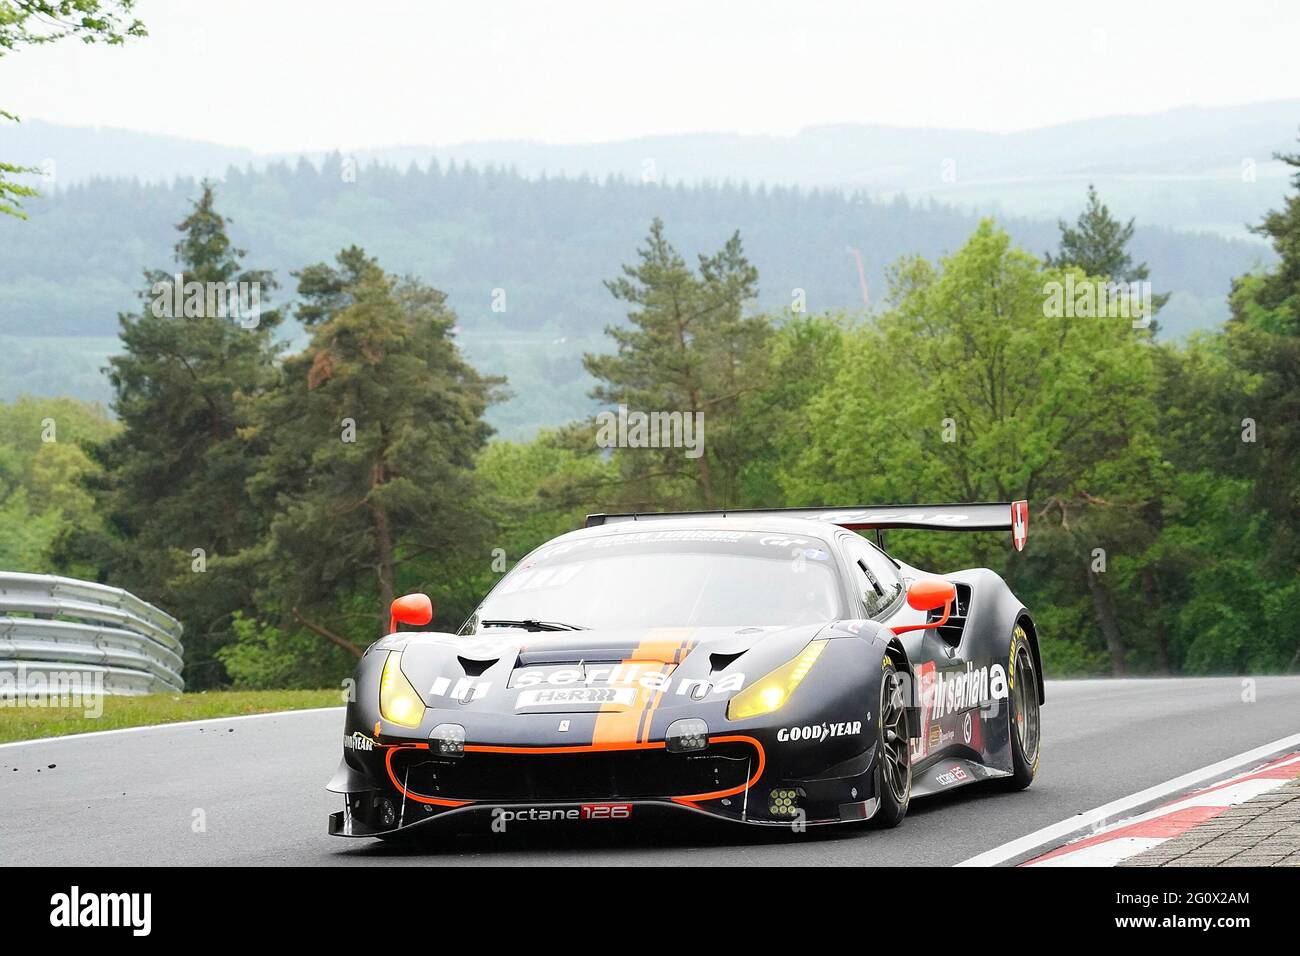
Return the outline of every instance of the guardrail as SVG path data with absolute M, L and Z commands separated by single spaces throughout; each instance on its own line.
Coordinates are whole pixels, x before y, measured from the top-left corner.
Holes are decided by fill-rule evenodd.
M 168 614 L 120 588 L 58 576 L 0 571 L 0 673 L 23 675 L 24 681 L 10 681 L 11 686 L 35 686 L 34 676 L 41 675 L 47 687 L 60 675 L 102 676 L 104 691 L 111 694 L 160 693 L 183 690 L 182 625 Z

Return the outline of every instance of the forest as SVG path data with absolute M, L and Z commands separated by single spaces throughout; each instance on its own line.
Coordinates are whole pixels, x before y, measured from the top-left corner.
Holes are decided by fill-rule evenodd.
M 1094 192 L 1075 223 L 1061 223 L 1050 252 L 1026 248 L 997 220 L 975 221 L 950 253 L 902 255 L 887 270 L 878 306 L 869 313 L 761 301 L 759 271 L 739 230 L 692 260 L 678 250 L 673 216 L 648 219 L 602 287 L 606 310 L 624 315 L 582 360 L 594 406 L 701 413 L 707 429 L 702 456 L 671 448 L 600 448 L 592 415 L 518 441 L 495 436 L 486 416 L 517 384 L 477 370 L 460 347 L 447 292 L 339 235 L 333 255 L 280 269 L 233 243 L 221 200 L 241 184 L 197 184 L 169 261 L 145 260 L 137 307 L 119 315 L 120 346 L 105 372 L 113 412 L 70 398 L 22 398 L 0 408 L 0 568 L 79 575 L 129 588 L 184 621 L 188 688 L 322 687 L 336 684 L 383 629 L 391 596 L 420 589 L 435 597 L 435 627 L 455 630 L 495 580 L 532 548 L 595 511 L 1030 499 L 1030 548 L 1016 555 L 1001 535 L 890 534 L 889 547 L 909 562 L 938 569 L 983 565 L 1001 572 L 1037 616 L 1048 676 L 1239 673 L 1294 671 L 1300 662 L 1300 180 L 1300 156 L 1287 157 L 1296 191 L 1258 226 L 1278 259 L 1234 278 L 1222 327 L 1174 342 L 1122 315 L 1059 316 L 1046 306 L 1054 290 L 1147 280 L 1151 267 L 1133 252 L 1134 223 L 1118 221 Z M 177 274 L 202 283 L 256 283 L 282 305 L 262 310 L 255 324 L 159 307 L 152 289 Z
M 478 369 L 510 378 L 513 394 L 489 408 L 488 419 L 504 437 L 527 438 L 544 428 L 595 412 L 580 355 L 604 347 L 603 328 L 622 317 L 600 280 L 616 271 L 656 215 L 671 225 L 674 243 L 688 257 L 711 250 L 739 228 L 747 256 L 760 272 L 756 305 L 780 313 L 800 294 L 811 312 L 873 313 L 884 302 L 887 268 L 901 256 L 916 254 L 935 260 L 958 249 L 980 222 L 975 214 L 930 201 L 884 200 L 862 192 L 725 182 L 684 185 L 625 178 L 527 177 L 503 167 L 427 162 L 396 168 L 333 154 L 320 160 L 229 169 L 221 178 L 221 206 L 233 242 L 256 252 L 259 266 L 283 278 L 306 263 L 329 259 L 346 245 L 359 244 L 391 273 L 418 276 L 445 293 L 457 314 L 457 344 Z M 113 396 L 99 369 L 117 348 L 115 314 L 132 305 L 141 269 L 168 262 L 174 225 L 202 186 L 191 178 L 150 185 L 125 179 L 99 179 L 51 191 L 26 205 L 27 221 L 0 216 L 0 399 L 47 392 L 45 382 L 59 380 L 64 395 L 107 403 Z M 1148 264 L 1157 289 L 1173 293 L 1160 318 L 1164 338 L 1179 338 L 1227 319 L 1226 297 L 1232 277 L 1273 260 L 1266 244 L 1139 224 L 1132 238 L 1133 255 Z M 1019 245 L 1039 256 L 1053 248 L 1057 232 L 1050 221 L 1003 216 L 998 221 Z M 306 334 L 291 318 L 283 333 L 300 347 Z

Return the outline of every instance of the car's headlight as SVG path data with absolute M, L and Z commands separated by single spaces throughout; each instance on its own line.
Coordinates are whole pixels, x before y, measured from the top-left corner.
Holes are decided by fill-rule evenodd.
M 401 652 L 390 652 L 385 662 L 381 676 L 380 689 L 380 714 L 383 719 L 406 727 L 418 727 L 422 721 L 425 709 L 423 702 L 401 670 Z
M 728 704 L 727 715 L 730 720 L 740 720 L 772 712 L 780 708 L 807 674 L 826 645 L 826 640 L 812 641 L 797 657 L 767 674 L 759 681 L 732 697 Z

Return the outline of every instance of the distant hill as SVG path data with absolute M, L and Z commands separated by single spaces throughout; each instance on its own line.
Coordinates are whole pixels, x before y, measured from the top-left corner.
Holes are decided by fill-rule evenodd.
M 46 191 L 83 183 L 96 178 L 138 179 L 143 182 L 167 182 L 179 176 L 221 176 L 229 167 L 260 163 L 264 160 L 254 151 L 174 137 L 109 128 L 68 127 L 35 120 L 27 120 L 15 125 L 7 122 L 0 126 L 0 152 L 6 161 L 43 169 L 43 175 L 34 184 Z
M 1143 223 L 1247 238 L 1246 223 L 1254 223 L 1285 192 L 1285 168 L 1271 158 L 1278 151 L 1295 151 L 1300 130 L 1300 99 L 1225 107 L 1188 107 L 1148 115 L 1114 116 L 1013 133 L 855 125 L 812 127 L 791 136 L 720 134 L 668 135 L 597 144 L 554 144 L 518 141 L 496 141 L 441 146 L 411 145 L 351 153 L 359 164 L 426 165 L 432 160 L 509 168 L 527 176 L 612 176 L 665 183 L 744 182 L 859 190 L 878 198 L 936 199 L 977 211 L 1050 219 L 1072 214 L 1087 183 L 1095 182 L 1114 209 Z M 72 185 L 94 177 L 135 177 L 147 182 L 165 182 L 177 176 L 221 176 L 229 166 L 260 168 L 292 158 L 122 130 L 84 130 L 31 121 L 2 129 L 6 156 L 35 165 L 52 159 L 58 183 Z
M 233 219 L 232 238 L 248 252 L 248 264 L 275 269 L 283 299 L 292 293 L 291 271 L 331 257 L 349 243 L 361 244 L 390 271 L 413 274 L 448 292 L 462 323 L 461 339 L 470 358 L 485 371 L 508 374 L 516 399 L 493 411 L 493 422 L 511 436 L 587 412 L 589 383 L 580 366 L 581 351 L 605 347 L 602 329 L 623 315 L 601 282 L 633 258 L 653 216 L 663 216 L 670 237 L 686 255 L 715 249 L 737 228 L 760 275 L 762 307 L 787 308 L 794 289 L 804 289 L 810 311 L 864 308 L 854 249 L 861 255 L 872 308 L 883 301 L 885 268 L 904 254 L 938 257 L 962 244 L 978 222 L 973 213 L 898 197 L 885 203 L 833 191 L 738 186 L 669 186 L 629 181 L 526 177 L 497 169 L 434 166 L 401 171 L 373 163 L 352 176 L 337 155 L 321 163 L 278 163 L 259 170 L 231 169 L 217 189 L 218 208 Z M 0 220 L 0 399 L 23 391 L 107 399 L 107 384 L 95 373 L 117 334 L 116 312 L 135 307 L 142 269 L 170 267 L 175 229 L 199 189 L 192 179 L 164 184 L 95 180 L 28 203 L 30 221 Z M 1150 265 L 1155 288 L 1176 293 L 1160 319 L 1170 335 L 1221 321 L 1230 280 L 1268 257 L 1261 244 L 1140 226 L 1133 251 Z M 1002 222 L 1024 247 L 1038 255 L 1056 246 L 1057 229 L 1051 222 L 1006 217 Z M 505 289 L 506 313 L 491 311 L 493 289 Z

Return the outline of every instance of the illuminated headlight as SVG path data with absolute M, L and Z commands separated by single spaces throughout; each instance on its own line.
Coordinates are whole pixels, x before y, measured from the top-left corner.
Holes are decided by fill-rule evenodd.
M 773 712 L 783 706 L 791 694 L 808 673 L 826 645 L 826 640 L 810 642 L 797 657 L 767 674 L 759 681 L 732 697 L 728 704 L 727 715 L 730 720 L 740 720 Z
M 665 735 L 666 748 L 669 752 L 678 753 L 697 751 L 705 749 L 708 744 L 708 725 L 702 718 L 681 718 L 670 724 Z
M 380 714 L 383 719 L 405 727 L 418 727 L 424 718 L 425 707 L 423 702 L 401 670 L 401 652 L 390 652 L 385 661 L 380 680 Z
M 465 741 L 465 731 L 462 725 L 451 723 L 443 723 L 435 726 L 430 734 L 430 750 L 435 754 L 445 757 L 459 757 L 464 755 Z

